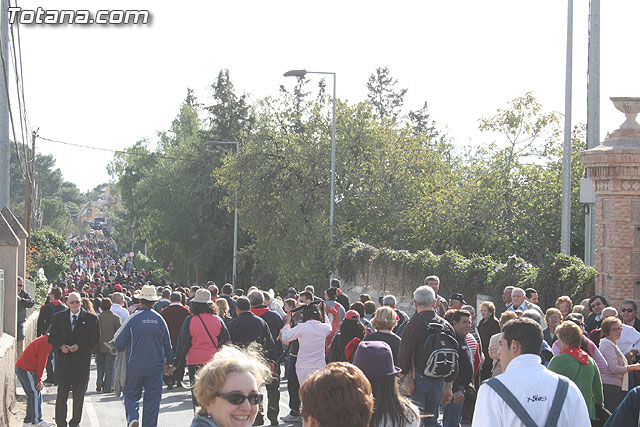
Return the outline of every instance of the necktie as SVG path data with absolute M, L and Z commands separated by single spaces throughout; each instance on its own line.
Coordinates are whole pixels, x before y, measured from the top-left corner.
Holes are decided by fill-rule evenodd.
M 77 315 L 73 314 L 75 315 L 72 315 L 72 331 L 73 331 L 76 325 L 77 319 Z

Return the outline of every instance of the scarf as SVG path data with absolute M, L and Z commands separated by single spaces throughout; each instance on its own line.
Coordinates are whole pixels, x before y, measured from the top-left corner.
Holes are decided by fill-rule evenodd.
M 580 348 L 569 348 L 564 350 L 560 353 L 564 353 L 568 354 L 573 357 L 581 363 L 585 365 L 589 363 L 588 360 L 589 355 L 585 351 Z

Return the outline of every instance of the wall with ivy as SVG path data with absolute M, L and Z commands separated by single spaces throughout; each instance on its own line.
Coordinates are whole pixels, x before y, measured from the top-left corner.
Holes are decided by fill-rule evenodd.
M 415 288 L 421 285 L 426 276 L 435 274 L 441 278 L 440 294 L 446 298 L 455 292 L 463 293 L 467 301 L 474 305 L 477 293 L 489 295 L 499 311 L 502 307 L 502 293 L 505 286 L 533 287 L 539 292 L 541 308 L 545 309 L 553 305 L 558 296 L 569 295 L 576 304 L 585 297 L 593 294 L 594 279 L 597 273 L 595 269 L 585 265 L 579 258 L 560 254 L 548 254 L 540 265 L 534 265 L 514 255 L 503 261 L 494 259 L 490 256 L 474 256 L 467 258 L 451 250 L 437 256 L 427 249 L 415 253 L 387 248 L 377 248 L 354 239 L 341 247 L 338 256 L 339 274 L 345 283 L 344 288 L 371 289 L 377 295 L 389 294 L 410 299 Z

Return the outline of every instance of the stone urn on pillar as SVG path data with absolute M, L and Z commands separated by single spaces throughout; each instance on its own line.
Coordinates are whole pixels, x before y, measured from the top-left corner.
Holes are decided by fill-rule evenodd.
M 596 197 L 595 267 L 598 272 L 595 284 L 595 292 L 607 298 L 610 305 L 618 308 L 622 300 L 627 298 L 640 299 L 640 124 L 635 120 L 640 111 L 640 97 L 611 98 L 616 108 L 626 115 L 626 119 L 620 128 L 609 134 L 600 145 L 581 153 L 581 159 L 592 180 Z

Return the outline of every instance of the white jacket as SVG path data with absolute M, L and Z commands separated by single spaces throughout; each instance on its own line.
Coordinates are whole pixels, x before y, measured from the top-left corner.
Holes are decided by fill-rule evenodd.
M 536 424 L 540 427 L 544 426 L 553 401 L 558 382 L 558 374 L 548 370 L 542 364 L 539 356 L 531 354 L 519 355 L 510 361 L 505 372 L 497 377 L 520 402 Z M 487 385 L 483 383 L 478 392 L 473 419 L 473 427 L 493 426 L 516 427 L 525 426 L 497 393 Z M 569 380 L 569 388 L 558 422 L 557 427 L 579 427 L 591 425 L 588 410 L 582 394 L 573 382 Z

